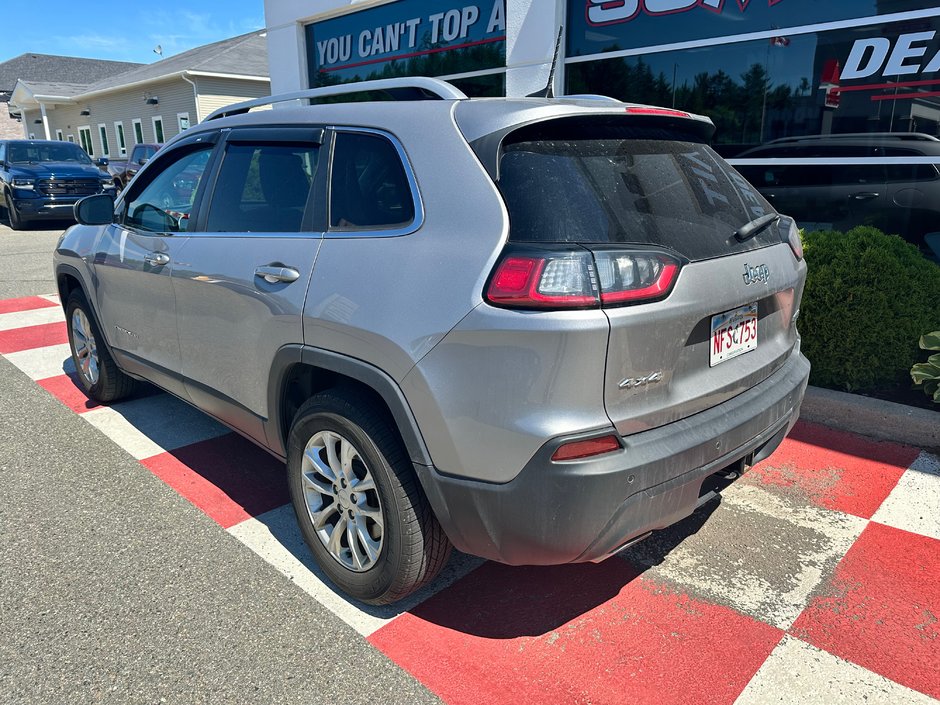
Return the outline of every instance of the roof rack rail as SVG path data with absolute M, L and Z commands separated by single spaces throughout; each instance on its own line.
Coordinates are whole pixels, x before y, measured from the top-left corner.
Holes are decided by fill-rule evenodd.
M 442 100 L 465 100 L 468 96 L 448 82 L 439 79 L 427 77 L 402 77 L 358 82 L 292 92 L 250 100 L 234 104 L 215 110 L 205 120 L 207 121 L 233 115 L 244 114 L 252 108 L 297 100 L 324 98 L 373 91 L 387 91 L 394 99 L 397 92 L 400 100 L 419 100 L 423 99 Z
M 904 141 L 938 141 L 937 137 L 922 133 L 878 132 L 870 133 L 839 133 L 819 135 L 794 136 L 775 139 L 763 144 L 788 144 L 812 141 L 853 140 L 869 140 L 874 139 Z

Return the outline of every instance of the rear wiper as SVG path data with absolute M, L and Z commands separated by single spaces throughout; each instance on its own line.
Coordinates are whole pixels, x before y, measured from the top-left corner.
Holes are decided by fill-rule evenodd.
M 741 243 L 763 231 L 780 219 L 780 214 L 772 213 L 757 218 L 739 228 L 734 234 L 735 238 Z

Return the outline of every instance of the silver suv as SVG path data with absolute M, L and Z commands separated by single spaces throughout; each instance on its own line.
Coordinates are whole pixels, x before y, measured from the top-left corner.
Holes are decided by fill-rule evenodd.
M 328 88 L 243 103 L 219 111 L 167 144 L 137 175 L 114 204 L 108 196 L 91 196 L 75 207 L 79 224 L 64 234 L 53 258 L 75 361 L 88 394 L 103 403 L 120 399 L 144 379 L 195 405 L 286 461 L 290 491 L 300 527 L 321 569 L 343 592 L 376 605 L 398 600 L 433 578 L 455 548 L 509 565 L 599 561 L 691 513 L 747 467 L 772 453 L 796 421 L 809 372 L 795 324 L 806 271 L 797 230 L 706 144 L 714 129 L 709 120 L 687 113 L 590 97 L 471 100 L 441 80 L 410 78 Z M 395 98 L 391 101 L 341 102 L 344 93 L 369 89 Z M 268 102 L 281 104 L 274 110 L 249 110 Z

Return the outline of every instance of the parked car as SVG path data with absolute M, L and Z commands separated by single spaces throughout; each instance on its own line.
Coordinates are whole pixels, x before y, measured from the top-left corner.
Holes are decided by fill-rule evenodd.
M 793 216 L 804 228 L 846 231 L 858 225 L 871 225 L 891 234 L 898 234 L 940 260 L 940 139 L 926 134 L 910 133 L 863 133 L 808 136 L 778 139 L 742 153 L 730 161 L 777 208 Z
M 129 158 L 125 160 L 110 160 L 106 166 L 115 186 L 119 190 L 123 189 L 127 184 L 146 162 L 153 157 L 163 144 L 150 143 L 134 144 Z
M 441 80 L 411 77 L 316 89 L 307 96 L 336 98 L 366 89 L 419 100 L 345 102 L 249 112 L 249 108 L 297 96 L 254 100 L 218 111 L 162 148 L 112 206 L 106 197 L 85 198 L 75 210 L 81 223 L 63 234 L 53 259 L 80 381 L 92 398 L 109 403 L 130 394 L 137 380 L 148 380 L 197 406 L 287 462 L 289 487 L 301 532 L 324 573 L 351 597 L 377 604 L 399 600 L 435 576 L 452 548 L 513 565 L 599 561 L 690 514 L 751 465 L 772 453 L 797 419 L 809 371 L 795 326 L 806 273 L 797 230 L 708 146 L 712 122 L 690 113 L 597 99 L 471 99 Z
M 113 193 L 113 185 L 110 178 L 104 177 L 89 156 L 78 146 L 69 142 L 41 140 L 0 140 L 0 203 L 5 210 L 11 227 L 15 230 L 24 229 L 31 221 L 46 219 L 72 219 L 74 205 L 79 199 L 90 194 Z

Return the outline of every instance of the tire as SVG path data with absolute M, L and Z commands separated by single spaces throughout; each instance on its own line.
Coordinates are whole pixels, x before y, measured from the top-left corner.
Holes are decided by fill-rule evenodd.
M 129 396 L 136 389 L 136 381 L 121 371 L 114 361 L 101 334 L 98 325 L 83 293 L 77 289 L 71 293 L 67 300 L 66 309 L 66 318 L 69 343 L 79 380 L 88 396 L 98 402 L 109 403 Z
M 306 542 L 323 572 L 346 594 L 365 603 L 380 605 L 399 601 L 434 578 L 448 560 L 452 546 L 430 509 L 397 431 L 369 397 L 354 389 L 339 387 L 318 394 L 307 401 L 296 414 L 288 442 L 288 478 L 290 492 L 298 523 Z
M 12 229 L 17 231 L 24 230 L 28 221 L 27 221 L 21 217 L 10 197 L 8 192 L 5 197 L 5 206 L 7 213 L 9 224 Z

